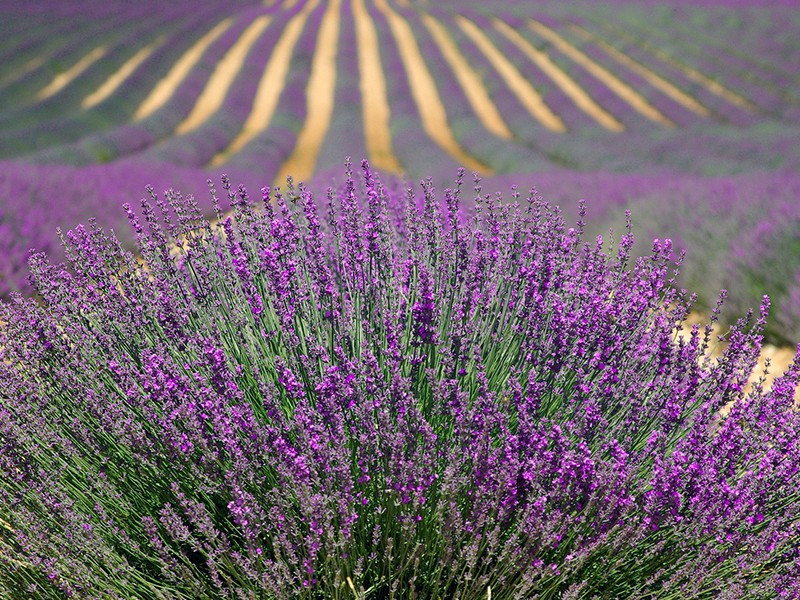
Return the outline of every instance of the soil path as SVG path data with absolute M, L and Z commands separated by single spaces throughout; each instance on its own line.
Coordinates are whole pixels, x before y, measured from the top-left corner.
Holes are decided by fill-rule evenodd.
M 776 378 L 780 377 L 788 369 L 795 357 L 796 348 L 789 346 L 776 346 L 769 344 L 764 344 L 761 349 L 759 360 L 748 381 L 748 391 L 763 375 L 765 379 L 765 388 L 769 389 Z M 708 321 L 707 315 L 694 312 L 685 320 L 686 327 L 677 335 L 687 339 L 692 325 L 697 324 L 703 327 Z M 712 348 L 711 358 L 719 358 L 727 347 L 727 343 L 721 342 Z M 713 328 L 713 336 L 721 335 L 727 331 L 726 327 L 715 324 Z M 795 392 L 795 400 L 800 402 L 800 386 Z M 768 360 L 769 362 L 768 373 L 763 374 Z
M 230 17 L 223 20 L 185 52 L 172 67 L 165 77 L 158 82 L 136 111 L 133 117 L 134 121 L 139 121 L 151 115 L 168 102 L 177 89 L 213 42 L 217 40 L 235 21 Z
M 529 28 L 541 37 L 545 39 L 561 52 L 582 67 L 608 87 L 614 93 L 638 112 L 647 118 L 668 128 L 674 128 L 674 123 L 648 102 L 645 98 L 626 83 L 589 57 L 549 27 L 532 19 L 528 19 Z

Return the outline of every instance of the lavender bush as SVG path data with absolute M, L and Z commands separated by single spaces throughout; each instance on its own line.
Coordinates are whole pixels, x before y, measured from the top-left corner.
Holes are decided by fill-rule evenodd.
M 64 235 L 69 265 L 55 266 L 38 253 L 29 262 L 39 302 L 17 296 L 0 307 L 0 589 L 4 598 L 381 598 L 770 598 L 800 594 L 798 414 L 791 410 L 800 361 L 769 390 L 742 391 L 757 357 L 768 304 L 730 329 L 727 349 L 718 363 L 704 358 L 714 342 L 699 326 L 675 339 L 692 299 L 671 287 L 671 242 L 655 240 L 652 255 L 629 264 L 630 228 L 616 244 L 583 240 L 584 223 L 568 229 L 558 211 L 534 194 L 505 201 L 479 192 L 467 216 L 461 208 L 461 179 L 439 199 L 428 180 L 420 196 L 388 192 L 364 163 L 360 182 L 350 173 L 321 206 L 305 186 L 265 195 L 262 209 L 222 179 L 235 214 L 211 226 L 191 198 L 172 192 L 143 201 L 140 215 L 126 207 L 142 256 L 141 263 L 92 223 Z

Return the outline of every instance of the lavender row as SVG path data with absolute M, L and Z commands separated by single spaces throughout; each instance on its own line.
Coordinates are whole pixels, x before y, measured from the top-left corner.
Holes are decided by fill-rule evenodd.
M 558 167 L 543 154 L 524 141 L 533 137 L 521 132 L 512 130 L 513 139 L 501 138 L 487 130 L 479 121 L 452 69 L 445 59 L 416 12 L 405 10 L 404 15 L 418 36 L 421 51 L 445 101 L 454 134 L 463 147 L 468 149 L 476 157 L 499 172 L 507 173 L 523 170 L 552 170 Z M 444 26 L 449 22 L 447 15 L 431 9 L 430 13 Z M 458 38 L 458 28 L 452 26 L 446 29 L 451 38 Z M 493 101 L 503 91 L 497 90 L 489 95 Z M 505 117 L 498 107 L 498 112 L 505 123 Z M 487 88 L 491 85 L 488 81 Z
M 154 145 L 136 154 L 138 158 L 151 161 L 158 161 L 196 167 L 207 165 L 218 153 L 223 152 L 241 130 L 254 106 L 254 97 L 266 64 L 270 57 L 283 29 L 289 20 L 301 7 L 277 14 L 250 50 L 240 70 L 233 81 L 219 110 L 194 130 L 182 135 L 176 135 L 172 132 Z M 237 27 L 225 33 L 219 40 L 226 51 L 236 42 L 243 30 L 259 15 L 264 14 L 263 6 L 238 13 Z M 182 98 L 184 106 L 180 109 L 188 115 L 200 91 L 194 96 L 188 93 Z M 200 68 L 210 73 L 216 66 L 213 58 L 209 58 L 207 64 Z
M 86 111 L 81 102 L 92 92 L 97 89 L 129 58 L 138 50 L 162 36 L 173 33 L 176 22 L 181 22 L 180 14 L 168 15 L 160 14 L 156 16 L 142 14 L 137 17 L 127 16 L 123 20 L 127 24 L 129 18 L 134 19 L 132 24 L 114 33 L 114 39 L 108 39 L 107 48 L 101 59 L 94 62 L 80 77 L 58 92 L 43 99 L 34 98 L 28 102 L 22 102 L 20 107 L 0 114 L 0 124 L 4 128 L 0 137 L 0 151 L 6 156 L 20 156 L 42 148 L 74 141 L 99 129 L 107 128 L 129 118 L 133 109 L 127 102 L 107 102 L 98 110 Z M 103 39 L 93 35 L 91 44 L 84 44 L 81 54 L 99 47 Z M 50 61 L 56 61 L 57 57 L 51 57 Z
M 1 116 L 7 118 L 20 111 L 20 106 L 37 101 L 35 95 L 52 81 L 53 77 L 76 63 L 90 51 L 97 47 L 101 41 L 109 42 L 118 38 L 118 28 L 128 29 L 131 25 L 127 17 L 132 13 L 139 17 L 143 13 L 139 9 L 126 11 L 119 15 L 111 16 L 106 20 L 78 21 L 74 26 L 78 35 L 68 37 L 70 43 L 58 45 L 56 51 L 49 55 L 47 61 L 36 69 L 24 75 L 4 88 L 0 107 L 4 111 Z
M 597 123 L 577 107 L 573 101 L 567 97 L 565 93 L 527 58 L 518 47 L 510 42 L 493 27 L 492 18 L 488 15 L 475 11 L 464 11 L 463 14 L 469 18 L 480 27 L 508 60 L 512 63 L 540 95 L 545 103 L 564 123 L 568 132 L 577 129 L 589 127 L 596 127 Z
M 730 68 L 720 56 L 724 56 L 724 52 L 710 48 L 704 43 L 699 43 L 696 36 L 685 35 L 679 37 L 675 35 L 675 28 L 671 27 L 665 30 L 647 28 L 647 35 L 655 38 L 660 46 L 666 45 L 668 52 L 683 62 L 719 80 L 723 85 L 749 100 L 761 109 L 769 113 L 780 114 L 784 104 L 777 95 L 750 77 L 748 71 Z M 643 15 L 635 20 L 631 14 L 625 20 L 627 26 L 642 29 L 644 23 L 649 22 Z M 738 37 L 733 37 L 732 31 L 727 34 L 731 36 L 727 42 L 732 45 L 743 45 Z
M 193 69 L 173 93 L 168 102 L 153 113 L 139 121 L 118 124 L 108 129 L 97 131 L 71 143 L 46 149 L 35 154 L 32 159 L 41 162 L 65 162 L 73 164 L 90 164 L 96 162 L 107 162 L 145 150 L 162 139 L 171 136 L 175 128 L 187 115 L 218 61 L 235 40 L 235 34 L 231 34 L 229 30 L 213 43 L 205 52 L 198 67 Z M 176 60 L 198 40 L 198 31 L 206 32 L 222 21 L 218 10 L 211 5 L 194 12 L 190 21 L 175 35 L 171 36 L 170 43 L 160 46 L 125 83 L 117 93 L 125 99 L 124 113 L 132 116 L 160 79 L 165 76 Z M 239 23 L 237 27 L 243 27 L 245 23 Z
M 80 33 L 81 23 L 64 22 L 55 27 L 50 19 L 16 18 L 6 18 L 2 20 L 7 29 L 2 32 L 2 42 L 0 42 L 0 60 L 2 65 L 0 75 L 0 85 L 4 86 L 20 77 L 16 74 L 29 62 L 44 56 Z
M 320 148 L 317 163 L 317 171 L 323 173 L 339 173 L 343 157 L 358 157 L 367 156 L 362 114 L 361 79 L 364 75 L 360 73 L 358 57 L 358 48 L 351 2 L 346 2 L 341 5 L 340 32 L 338 43 L 336 70 L 336 88 L 334 100 L 335 109 L 333 113 L 327 134 Z
M 417 177 L 429 170 L 432 164 L 437 169 L 454 171 L 459 166 L 455 160 L 431 140 L 425 132 L 421 124 L 421 116 L 412 94 L 406 71 L 387 21 L 384 15 L 375 8 L 368 5 L 368 9 L 375 26 L 379 40 L 384 40 L 388 42 L 380 45 L 380 53 L 385 77 L 391 117 L 390 122 L 391 134 L 395 153 L 400 163 L 411 176 Z
M 525 108 L 521 102 L 511 91 L 485 56 L 461 30 L 451 17 L 443 11 L 433 12 L 438 15 L 439 19 L 446 24 L 463 55 L 476 70 L 482 74 L 491 97 L 500 114 L 514 135 L 517 142 L 533 151 L 538 156 L 550 163 L 554 167 L 579 167 L 569 156 L 561 155 L 552 151 L 550 147 L 561 142 L 568 134 L 553 132 L 546 128 Z
M 696 124 L 700 117 L 692 111 L 665 94 L 640 75 L 612 58 L 598 45 L 592 42 L 585 42 L 570 32 L 562 29 L 557 32 L 575 47 L 580 49 L 589 59 L 603 67 L 621 80 L 658 112 L 679 128 L 690 127 Z M 650 66 L 645 63 L 645 67 Z
M 599 79 L 592 75 L 584 68 L 565 56 L 548 41 L 529 28 L 527 22 L 528 14 L 506 13 L 506 21 L 513 26 L 518 27 L 521 34 L 538 48 L 547 50 L 551 60 L 566 73 L 602 107 L 611 114 L 629 130 L 637 130 L 648 131 L 657 126 L 650 120 L 636 111 L 633 107 L 621 98 Z M 532 16 L 539 22 L 552 29 L 558 28 L 561 22 L 546 14 L 537 14 Z
M 631 36 L 629 30 L 624 30 L 600 20 L 594 21 L 578 17 L 569 20 L 576 23 L 616 48 L 691 96 L 704 107 L 711 111 L 713 119 L 737 125 L 746 125 L 753 120 L 752 114 L 709 90 L 704 86 L 693 80 L 676 64 L 672 64 L 659 55 L 663 48 L 653 44 L 641 37 Z M 624 42 L 620 42 L 620 37 Z
M 309 16 L 302 33 L 295 48 L 285 85 L 275 112 L 267 128 L 225 163 L 224 166 L 258 173 L 267 182 L 272 182 L 282 165 L 294 149 L 299 134 L 307 117 L 307 97 L 306 92 L 311 66 L 316 48 L 317 37 L 326 8 L 325 3 L 320 3 Z
M 209 26 L 219 21 L 212 9 L 197 10 L 187 19 L 175 19 L 179 24 L 176 32 L 170 36 L 170 43 L 160 45 L 153 53 L 120 87 L 112 101 L 103 103 L 90 111 L 78 110 L 70 115 L 59 108 L 61 97 L 66 93 L 72 96 L 76 104 L 92 91 L 91 87 L 75 90 L 73 86 L 80 85 L 79 80 L 54 97 L 42 103 L 52 114 L 50 120 L 35 120 L 34 128 L 39 127 L 38 136 L 32 136 L 22 147 L 28 152 L 35 151 L 45 160 L 64 159 L 68 162 L 80 163 L 103 162 L 115 157 L 115 153 L 109 149 L 86 155 L 79 146 L 86 146 L 87 141 L 92 145 L 100 139 L 109 135 L 121 120 L 128 121 L 159 79 L 163 76 L 172 64 L 196 37 L 196 28 Z M 22 154 L 15 151 L 16 145 L 4 139 L 4 150 L 12 156 Z M 140 124 L 122 126 L 128 129 L 140 129 Z

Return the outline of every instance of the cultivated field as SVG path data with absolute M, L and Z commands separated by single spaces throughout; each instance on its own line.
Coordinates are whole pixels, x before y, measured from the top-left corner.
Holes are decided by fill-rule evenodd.
M 797 12 L 789 4 L 743 7 L 726 4 L 556 2 L 505 2 L 490 10 L 477 3 L 353 1 L 203 3 L 200 10 L 187 10 L 188 3 L 108 2 L 101 9 L 86 1 L 43 10 L 24 2 L 5 2 L 0 57 L 0 184 L 2 188 L 0 294 L 25 287 L 24 257 L 31 245 L 59 256 L 55 227 L 68 228 L 91 216 L 122 229 L 121 199 L 141 194 L 144 184 L 192 191 L 205 203 L 202 180 L 225 172 L 254 191 L 292 175 L 298 182 L 340 170 L 345 157 L 368 158 L 375 169 L 416 179 L 432 175 L 442 187 L 451 182 L 459 165 L 484 176 L 486 189 L 534 186 L 572 215 L 578 198 L 586 198 L 598 233 L 628 205 L 647 227 L 641 238 L 670 235 L 691 254 L 686 281 L 709 307 L 721 286 L 737 290 L 735 312 L 758 303 L 762 291 L 769 291 L 778 307 L 800 298 L 800 259 L 792 242 L 800 217 L 797 195 L 800 166 L 800 86 Z M 786 341 L 800 337 L 800 315 L 795 307 L 783 305 L 779 338 Z
M 800 416 L 795 409 L 800 363 L 791 363 L 800 335 L 800 10 L 792 0 L 137 0 L 5 0 L 0 3 L 0 600 L 24 598 L 359 598 L 800 598 Z

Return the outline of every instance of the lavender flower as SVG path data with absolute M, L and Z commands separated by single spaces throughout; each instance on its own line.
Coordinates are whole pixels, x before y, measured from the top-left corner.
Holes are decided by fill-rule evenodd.
M 149 194 L 140 212 L 128 211 L 143 263 L 93 224 L 64 234 L 66 265 L 53 265 L 38 253 L 29 262 L 39 303 L 16 295 L 0 307 L 0 589 L 46 598 L 331 597 L 523 597 L 773 597 L 800 592 L 799 416 L 792 408 L 800 360 L 769 389 L 745 386 L 757 359 L 769 303 L 733 326 L 719 361 L 706 360 L 714 341 L 698 327 L 676 339 L 692 300 L 674 287 L 672 242 L 656 239 L 649 256 L 633 260 L 630 230 L 616 247 L 600 239 L 585 242 L 583 216 L 573 228 L 533 191 L 524 201 L 515 190 L 510 201 L 482 192 L 479 179 L 471 207 L 462 200 L 463 171 L 440 203 L 431 180 L 422 182 L 422 194 L 382 183 L 364 161 L 360 180 L 347 168 L 344 185 L 327 193 L 328 207 L 304 186 L 265 192 L 263 209 L 223 178 L 233 215 L 210 226 L 191 196 Z

